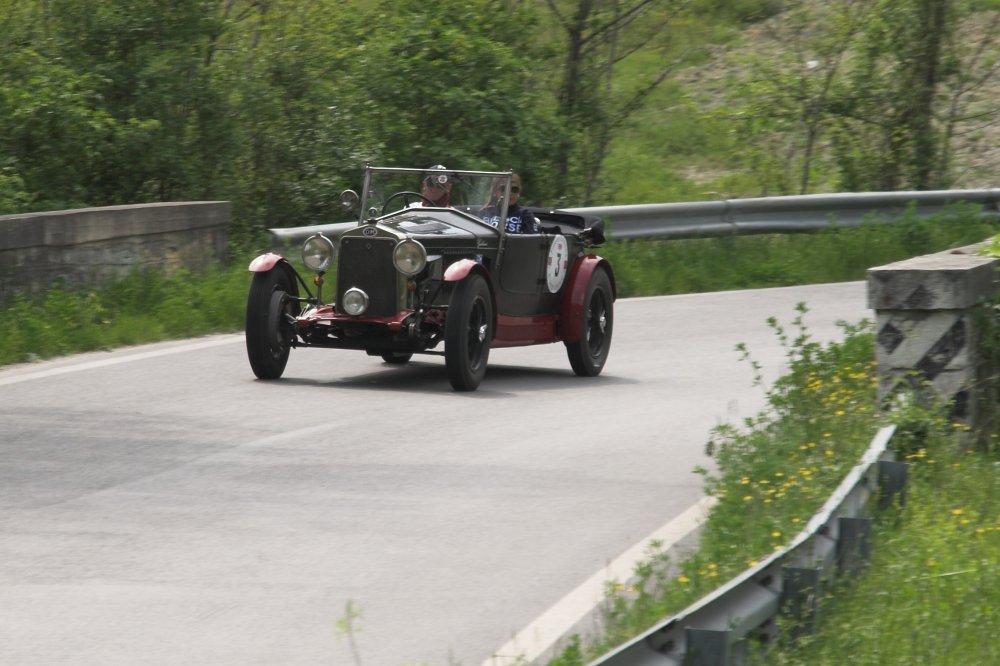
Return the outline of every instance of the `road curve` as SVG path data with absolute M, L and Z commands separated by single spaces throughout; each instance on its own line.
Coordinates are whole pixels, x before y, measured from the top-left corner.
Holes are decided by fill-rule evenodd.
M 733 346 L 744 341 L 772 380 L 785 357 L 765 319 L 792 320 L 796 302 L 808 304 L 807 327 L 818 340 L 840 338 L 834 321 L 869 318 L 862 282 L 830 285 L 621 300 L 617 303 L 613 350 L 601 377 L 575 378 L 561 345 L 494 350 L 486 379 L 475 394 L 453 393 L 440 357 L 420 357 L 404 368 L 350 351 L 295 350 L 281 382 L 255 381 L 246 362 L 241 335 L 225 335 L 132 348 L 0 369 L 0 664 L 346 665 L 383 666 L 479 664 L 547 609 L 614 559 L 702 499 L 700 478 L 694 474 L 712 425 L 754 414 L 763 400 Z M 342 632 L 347 602 L 360 611 L 351 636 Z

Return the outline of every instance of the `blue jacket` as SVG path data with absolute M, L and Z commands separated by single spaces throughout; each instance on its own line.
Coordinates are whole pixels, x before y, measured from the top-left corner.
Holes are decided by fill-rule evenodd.
M 517 204 L 508 206 L 505 228 L 507 233 L 536 233 L 540 232 L 537 220 L 529 210 Z M 495 227 L 500 226 L 499 206 L 491 205 L 483 208 L 479 214 L 480 218 Z

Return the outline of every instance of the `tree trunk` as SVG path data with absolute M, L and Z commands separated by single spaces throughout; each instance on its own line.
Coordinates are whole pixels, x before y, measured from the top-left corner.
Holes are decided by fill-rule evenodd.
M 583 55 L 587 22 L 593 8 L 593 0 L 581 0 L 570 20 L 564 24 L 567 40 L 567 53 L 564 74 L 558 97 L 558 114 L 563 120 L 569 134 L 560 141 L 555 157 L 556 183 L 556 196 L 560 198 L 566 195 L 569 189 L 569 170 L 573 141 L 572 134 L 579 128 L 580 104 L 580 89 L 582 73 L 584 68 Z
M 913 142 L 912 164 L 914 173 L 913 186 L 919 190 L 933 189 L 939 169 L 939 136 L 933 124 L 935 99 L 939 80 L 943 40 L 948 31 L 949 5 L 950 0 L 921 0 L 919 7 L 919 27 L 925 39 L 914 53 L 913 72 L 914 102 L 909 123 Z

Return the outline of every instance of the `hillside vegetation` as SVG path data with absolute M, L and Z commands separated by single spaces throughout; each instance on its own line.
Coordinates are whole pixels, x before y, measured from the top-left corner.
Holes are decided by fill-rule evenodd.
M 182 0 L 165 4 L 156 0 L 0 0 L 0 214 L 141 202 L 221 199 L 234 201 L 234 240 L 238 252 L 261 246 L 262 229 L 339 221 L 337 195 L 345 186 L 356 186 L 363 162 L 416 166 L 442 163 L 458 168 L 517 168 L 525 178 L 525 203 L 552 206 L 658 202 L 801 192 L 926 189 L 989 184 L 996 160 L 998 0 L 442 0 L 432 3 L 409 0 Z

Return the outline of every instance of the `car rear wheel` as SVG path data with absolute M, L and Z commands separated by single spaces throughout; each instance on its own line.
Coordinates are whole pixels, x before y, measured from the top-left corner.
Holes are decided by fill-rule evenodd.
M 445 324 L 445 360 L 451 386 L 458 391 L 471 391 L 476 389 L 484 377 L 488 361 L 492 331 L 492 300 L 488 285 L 482 275 L 472 274 L 457 284 L 452 292 Z
M 295 294 L 294 283 L 286 271 L 276 268 L 264 273 L 255 273 L 248 294 L 245 323 L 245 335 L 248 358 L 254 374 L 261 379 L 278 379 L 283 374 L 290 352 L 291 343 L 294 338 L 294 331 L 286 316 L 298 315 L 298 303 L 288 296 Z
M 602 370 L 610 350 L 613 327 L 613 299 L 610 278 L 605 270 L 599 268 L 591 275 L 584 298 L 584 313 L 580 338 L 574 342 L 565 343 L 570 364 L 575 374 L 582 376 L 597 376 Z

